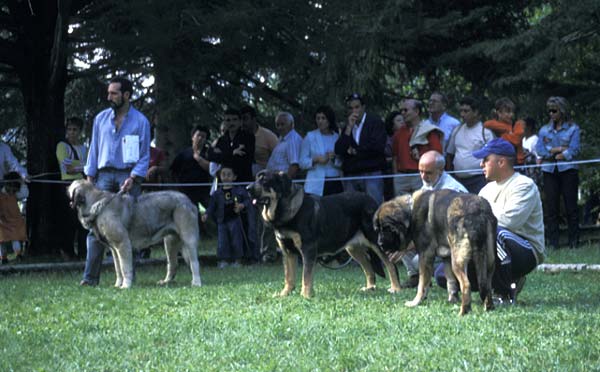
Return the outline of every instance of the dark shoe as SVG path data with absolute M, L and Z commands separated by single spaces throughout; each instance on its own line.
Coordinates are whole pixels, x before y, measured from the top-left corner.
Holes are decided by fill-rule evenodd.
M 90 286 L 92 287 L 96 285 L 85 280 L 81 280 L 79 284 L 81 286 Z
M 411 275 L 413 276 L 409 276 L 408 279 L 400 284 L 401 288 L 416 288 L 418 285 L 419 280 L 419 276 L 417 275 Z
M 516 304 L 517 300 L 517 297 L 522 290 L 524 286 L 526 281 L 526 277 L 524 276 L 520 278 L 516 280 L 517 281 L 513 283 L 512 282 L 509 296 L 509 300 L 512 304 Z

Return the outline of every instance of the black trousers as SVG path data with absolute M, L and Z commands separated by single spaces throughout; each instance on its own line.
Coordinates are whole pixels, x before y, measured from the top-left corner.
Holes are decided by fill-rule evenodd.
M 577 205 L 579 178 L 577 169 L 570 169 L 562 172 L 556 170 L 552 173 L 547 172 L 543 172 L 544 191 L 545 195 L 544 202 L 544 206 L 546 217 L 546 228 L 549 244 L 553 247 L 559 247 L 559 230 L 560 200 L 563 199 L 567 216 L 568 234 L 568 238 L 569 246 L 573 247 L 578 244 L 579 232 L 579 222 L 578 203 Z

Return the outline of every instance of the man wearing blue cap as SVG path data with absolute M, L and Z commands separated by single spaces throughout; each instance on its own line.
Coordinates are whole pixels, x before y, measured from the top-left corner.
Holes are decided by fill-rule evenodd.
M 488 182 L 478 194 L 489 202 L 498 221 L 496 266 L 493 278 L 492 286 L 499 302 L 515 304 L 517 295 L 525 284 L 525 276 L 544 260 L 546 255 L 544 237 L 543 214 L 541 200 L 538 189 L 532 179 L 515 171 L 516 153 L 514 146 L 503 138 L 496 138 L 488 142 L 479 150 L 473 152 L 473 156 L 481 160 L 480 165 Z M 438 283 L 442 284 L 446 281 L 438 268 L 435 275 Z
M 524 284 L 525 275 L 532 271 L 538 264 L 542 263 L 546 255 L 544 237 L 543 213 L 541 200 L 538 189 L 532 179 L 515 171 L 513 167 L 516 161 L 516 151 L 512 144 L 501 138 L 497 138 L 490 141 L 479 150 L 473 152 L 473 156 L 480 159 L 485 176 L 489 183 L 478 193 L 489 202 L 498 221 L 497 248 L 497 256 L 493 287 L 497 294 L 506 299 L 507 293 L 514 304 L 516 296 Z

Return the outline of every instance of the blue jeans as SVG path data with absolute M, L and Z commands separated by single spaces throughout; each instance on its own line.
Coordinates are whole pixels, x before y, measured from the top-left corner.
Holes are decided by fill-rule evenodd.
M 374 199 L 379 206 L 383 201 L 383 179 L 379 177 L 374 178 L 360 179 L 343 180 L 343 187 L 345 192 L 352 191 L 365 192 Z M 367 172 L 365 173 L 348 175 L 348 177 L 357 177 L 362 176 L 366 177 L 381 176 L 383 172 L 379 171 L 373 172 Z
M 241 259 L 244 253 L 243 233 L 242 231 L 243 227 L 241 218 L 237 217 L 225 222 L 217 224 L 218 230 L 218 236 L 217 259 L 220 261 L 224 260 L 233 261 Z
M 87 251 L 86 262 L 83 276 L 83 280 L 92 285 L 99 285 L 100 274 L 104 250 L 106 245 L 97 239 L 91 230 L 87 236 Z M 120 187 L 130 174 L 130 170 L 118 170 L 114 169 L 108 170 L 98 170 L 98 172 L 95 184 L 98 189 L 111 192 L 118 192 Z M 141 185 L 135 184 L 129 192 L 129 194 L 137 198 L 141 193 Z

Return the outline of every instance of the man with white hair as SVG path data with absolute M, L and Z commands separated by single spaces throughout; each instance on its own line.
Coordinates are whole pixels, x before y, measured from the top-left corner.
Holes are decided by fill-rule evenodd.
M 468 193 L 467 189 L 450 175 L 444 171 L 445 165 L 445 161 L 444 156 L 435 150 L 431 150 L 423 154 L 419 160 L 419 172 L 423 185 L 420 190 L 427 191 L 432 191 L 436 190 L 447 189 L 459 192 Z M 414 249 L 414 245 L 411 241 L 409 248 L 402 257 L 402 261 L 407 270 L 408 280 L 400 285 L 404 288 L 412 288 L 418 286 L 418 278 L 419 256 Z
M 278 113 L 275 119 L 275 126 L 279 136 L 279 142 L 273 150 L 266 167 L 269 171 L 281 171 L 286 172 L 291 179 L 295 178 L 299 170 L 299 158 L 302 138 L 294 128 L 294 118 L 291 113 L 282 111 Z

